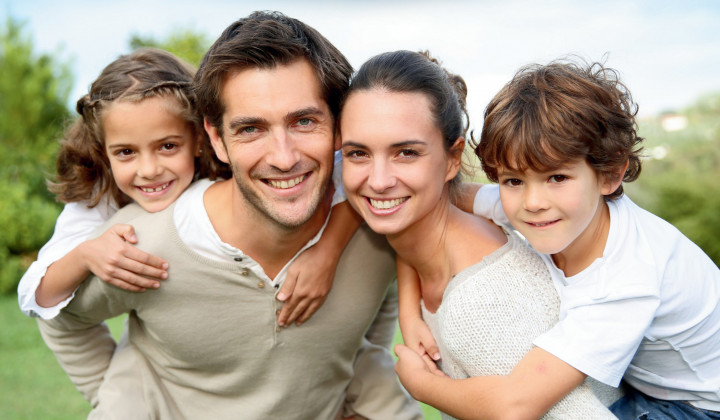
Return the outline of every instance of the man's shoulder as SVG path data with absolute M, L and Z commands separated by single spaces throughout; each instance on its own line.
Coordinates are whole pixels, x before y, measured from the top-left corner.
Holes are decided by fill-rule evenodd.
M 170 223 L 163 223 L 162 221 L 168 218 L 172 219 L 174 205 L 172 205 L 165 209 L 158 212 L 152 213 L 148 212 L 136 203 L 130 203 L 119 210 L 109 219 L 95 231 L 93 236 L 96 237 L 100 235 L 110 227 L 117 224 L 128 224 L 133 226 L 136 231 L 150 229 L 159 229 L 163 227 L 173 225 Z

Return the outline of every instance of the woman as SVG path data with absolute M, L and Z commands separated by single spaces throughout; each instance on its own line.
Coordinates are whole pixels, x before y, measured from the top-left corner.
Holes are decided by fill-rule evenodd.
M 448 73 L 426 54 L 398 51 L 378 55 L 364 64 L 354 78 L 341 115 L 343 178 L 348 200 L 374 231 L 385 235 L 397 254 L 401 267 L 410 266 L 420 278 L 423 314 L 439 344 L 443 371 L 453 380 L 482 375 L 497 375 L 500 381 L 532 347 L 532 339 L 558 322 L 559 301 L 544 263 L 516 234 L 503 230 L 486 220 L 465 213 L 452 204 L 452 198 L 458 189 L 462 154 L 467 130 L 465 105 L 466 87 L 462 78 Z M 454 400 L 434 401 L 431 396 L 414 394 L 413 378 L 404 374 L 402 357 L 396 369 L 401 380 L 416 399 L 426 402 L 455 417 L 540 417 L 547 410 L 546 418 L 614 418 L 594 395 L 589 385 L 582 384 L 552 408 L 550 402 L 561 398 L 550 390 L 541 390 L 536 397 L 548 401 L 540 413 L 528 412 L 520 403 L 517 413 L 489 412 L 490 406 L 459 395 Z

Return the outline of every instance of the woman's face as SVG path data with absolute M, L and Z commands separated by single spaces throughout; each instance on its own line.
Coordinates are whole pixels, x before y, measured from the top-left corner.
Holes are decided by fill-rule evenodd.
M 446 206 L 437 206 L 441 200 L 447 200 L 447 181 L 455 177 L 459 169 L 463 141 L 450 152 L 445 151 L 442 134 L 434 122 L 427 96 L 421 93 L 397 93 L 377 88 L 353 92 L 347 99 L 341 115 L 341 130 L 343 165 L 343 180 L 348 200 L 374 231 L 388 235 L 398 234 L 419 221 L 442 210 Z

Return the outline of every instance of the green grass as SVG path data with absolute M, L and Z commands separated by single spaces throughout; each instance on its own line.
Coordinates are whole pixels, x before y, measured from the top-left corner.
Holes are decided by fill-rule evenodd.
M 90 411 L 89 405 L 71 383 L 56 361 L 52 353 L 45 345 L 38 330 L 35 320 L 24 316 L 18 308 L 16 295 L 0 295 L 0 420 L 70 420 L 85 419 Z M 124 318 L 117 318 L 107 322 L 117 339 L 122 331 Z M 435 420 L 441 418 L 433 407 L 423 406 L 426 419 Z M 401 341 L 399 332 L 396 336 L 396 341 Z

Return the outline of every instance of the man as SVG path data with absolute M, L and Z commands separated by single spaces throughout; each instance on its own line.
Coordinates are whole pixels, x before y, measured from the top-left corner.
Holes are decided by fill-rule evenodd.
M 364 336 L 373 323 L 394 276 L 394 260 L 384 239 L 362 227 L 352 238 L 339 262 L 332 290 L 322 308 L 301 327 L 280 328 L 275 317 L 282 304 L 274 297 L 290 261 L 317 240 L 329 216 L 335 123 L 351 71 L 349 63 L 324 37 L 303 23 L 276 13 L 256 13 L 229 26 L 207 53 L 195 78 L 199 106 L 216 155 L 232 167 L 233 179 L 215 183 L 197 182 L 169 209 L 149 215 L 130 205 L 108 223 L 131 223 L 136 229 L 139 247 L 169 261 L 169 278 L 162 288 L 138 294 L 116 289 L 95 278 L 85 282 L 71 303 L 56 320 L 39 322 L 46 341 L 80 389 L 92 389 L 90 399 L 99 400 L 99 411 L 112 417 L 115 408 L 135 404 L 152 418 L 334 419 L 343 414 L 344 400 L 348 401 L 344 414 L 364 418 L 388 419 L 423 418 L 416 403 L 410 400 L 392 373 L 393 360 L 386 349 L 368 343 Z M 130 350 L 111 355 L 114 343 L 100 321 L 128 311 Z M 98 392 L 97 382 L 105 379 Z

